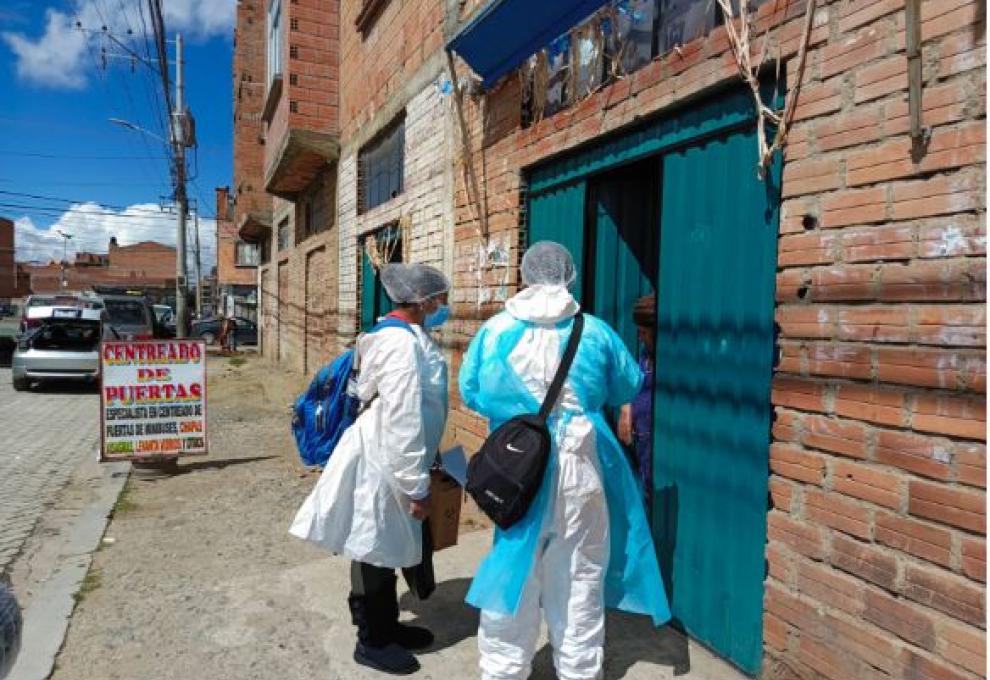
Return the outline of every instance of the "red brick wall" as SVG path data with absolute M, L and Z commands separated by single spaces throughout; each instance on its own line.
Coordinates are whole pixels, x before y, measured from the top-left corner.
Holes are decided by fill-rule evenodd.
M 263 184 L 264 160 L 263 126 L 261 118 L 266 90 L 266 0 L 242 0 L 237 6 L 237 24 L 233 66 L 234 128 L 233 191 L 236 202 L 232 222 L 236 226 L 247 212 L 271 211 L 271 197 L 265 193 Z
M 421 0 L 417 2 L 389 1 L 364 35 L 356 29 L 355 22 L 363 4 L 358 0 L 341 3 L 341 63 L 347 66 L 341 72 L 341 133 L 345 144 L 395 95 L 400 91 L 405 83 L 443 45 L 443 32 L 444 0 Z
M 176 275 L 176 252 L 175 248 L 155 242 L 146 241 L 129 246 L 111 246 L 109 252 L 109 272 L 111 276 L 120 277 L 130 276 L 148 279 L 174 279 Z
M 0 299 L 15 297 L 18 293 L 17 278 L 17 271 L 15 263 L 15 251 L 14 224 L 10 219 L 0 218 Z
M 329 2 L 318 0 L 282 0 L 283 47 L 283 88 L 273 117 L 266 131 L 265 168 L 271 168 L 280 147 L 281 141 L 290 128 L 336 134 L 339 130 L 339 11 L 339 0 Z
M 908 135 L 903 0 L 834 0 L 821 2 L 785 165 L 778 265 L 777 318 L 781 328 L 782 359 L 775 372 L 772 397 L 776 416 L 770 451 L 772 506 L 768 519 L 764 676 L 786 678 L 975 678 L 985 676 L 985 385 L 985 28 L 982 4 L 971 0 L 927 0 L 923 3 L 924 121 L 934 132 L 926 155 L 913 163 Z M 458 166 L 454 343 L 459 346 L 499 304 L 479 303 L 496 280 L 477 276 L 478 212 L 484 210 L 492 237 L 518 247 L 522 168 L 737 78 L 722 28 L 526 130 L 519 127 L 519 79 L 510 77 L 484 100 L 485 131 L 482 135 L 480 101 L 466 101 L 475 169 L 483 190 L 479 202 L 468 196 L 462 162 Z M 804 2 L 779 0 L 762 8 L 760 26 L 779 25 L 784 57 L 794 59 Z M 458 439 L 476 447 L 485 431 L 455 397 L 451 419 Z

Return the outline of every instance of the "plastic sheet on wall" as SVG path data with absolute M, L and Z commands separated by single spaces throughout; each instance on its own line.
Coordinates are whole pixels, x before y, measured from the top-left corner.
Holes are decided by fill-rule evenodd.
M 659 12 L 658 0 L 615 0 L 606 29 L 609 34 L 610 53 L 613 75 L 629 74 L 648 63 L 654 55 L 654 33 Z
M 604 75 L 603 64 L 603 42 L 600 20 L 596 17 L 572 30 L 572 37 L 573 91 L 573 99 L 577 101 L 589 95 L 597 89 L 602 83 Z
M 569 34 L 564 34 L 549 44 L 546 50 L 546 79 L 545 102 L 543 115 L 548 117 L 569 104 L 570 93 L 568 86 L 570 63 L 570 49 L 571 39 Z
M 709 33 L 716 26 L 717 3 L 713 0 L 660 0 L 661 5 L 658 41 L 658 54 L 664 54 L 678 46 L 686 44 Z

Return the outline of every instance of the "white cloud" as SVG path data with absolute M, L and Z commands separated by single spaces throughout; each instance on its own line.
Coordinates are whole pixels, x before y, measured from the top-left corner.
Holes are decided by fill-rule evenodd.
M 170 31 L 177 30 L 189 33 L 191 37 L 207 37 L 215 35 L 231 35 L 234 28 L 236 15 L 236 0 L 163 0 L 163 15 L 166 26 Z
M 9 32 L 0 33 L 3 41 L 16 57 L 16 68 L 19 79 L 42 87 L 80 89 L 86 86 L 90 72 L 98 66 L 93 60 L 103 46 L 110 52 L 120 51 L 98 32 L 105 26 L 122 41 L 130 41 L 139 53 L 143 52 L 143 38 L 139 33 L 144 25 L 150 26 L 147 20 L 142 24 L 140 13 L 143 3 L 128 3 L 126 12 L 109 0 L 76 0 L 69 11 L 47 9 L 44 31 L 40 36 L 32 37 L 25 33 Z M 205 39 L 217 35 L 231 37 L 235 22 L 236 0 L 163 0 L 163 13 L 165 26 L 170 38 L 179 30 L 192 39 Z M 128 30 L 133 31 L 134 36 L 128 39 Z M 79 30 L 77 23 L 90 31 Z
M 46 13 L 46 25 L 44 33 L 34 41 L 24 35 L 6 32 L 2 34 L 3 39 L 17 58 L 16 69 L 18 77 L 22 80 L 54 88 L 81 89 L 87 82 L 83 59 L 87 45 L 87 37 L 75 28 L 72 18 L 58 11 L 49 9 Z
M 174 246 L 176 242 L 175 216 L 161 212 L 157 204 L 136 204 L 118 212 L 91 202 L 73 205 L 47 229 L 37 226 L 30 217 L 23 216 L 15 220 L 15 244 L 17 260 L 21 262 L 59 260 L 63 257 L 64 240 L 58 233 L 58 229 L 74 237 L 68 242 L 68 253 L 70 261 L 76 252 L 107 253 L 110 237 L 116 237 L 119 245 L 124 246 L 143 241 L 156 241 Z M 213 219 L 201 218 L 199 223 L 202 270 L 205 276 L 216 263 L 216 225 Z M 194 259 L 193 243 L 194 231 L 191 219 L 188 225 L 187 249 L 190 275 L 193 273 Z

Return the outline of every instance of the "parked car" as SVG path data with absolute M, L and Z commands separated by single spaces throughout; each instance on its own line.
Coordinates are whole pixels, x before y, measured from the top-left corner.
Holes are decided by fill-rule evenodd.
M 192 322 L 189 337 L 202 339 L 208 344 L 213 344 L 220 338 L 220 327 L 221 319 L 215 317 Z M 235 323 L 235 339 L 238 344 L 251 345 L 257 345 L 257 326 L 253 321 L 240 317 L 234 317 Z
M 151 304 L 143 297 L 123 295 L 103 295 L 102 299 L 107 313 L 107 321 L 120 336 L 123 340 L 146 340 L 163 336 Z
M 98 297 L 91 294 L 64 293 L 48 295 L 29 295 L 21 309 L 21 320 L 19 325 L 18 332 L 23 333 L 33 324 L 37 324 L 38 320 L 32 320 L 29 316 L 29 312 L 32 308 L 53 306 L 86 308 L 91 309 L 103 309 L 103 301 Z
M 34 306 L 28 312 L 29 328 L 18 339 L 12 358 L 12 382 L 15 390 L 21 391 L 29 389 L 33 383 L 55 380 L 79 380 L 93 382 L 98 380 L 100 371 L 99 350 L 101 339 L 114 339 L 118 337 L 109 325 L 103 324 L 105 311 L 75 306 Z

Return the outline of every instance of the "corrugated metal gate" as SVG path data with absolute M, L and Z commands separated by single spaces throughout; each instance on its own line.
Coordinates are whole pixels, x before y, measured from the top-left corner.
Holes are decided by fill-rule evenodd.
M 762 656 L 762 610 L 767 501 L 775 271 L 779 197 L 779 166 L 766 184 L 755 177 L 756 152 L 752 105 L 742 92 L 644 126 L 530 173 L 529 241 L 548 239 L 564 243 L 575 257 L 582 275 L 576 288 L 588 308 L 616 325 L 628 343 L 636 339 L 630 321 L 631 301 L 657 283 L 658 333 L 654 439 L 654 536 L 675 618 L 691 634 L 749 673 L 758 673 Z

